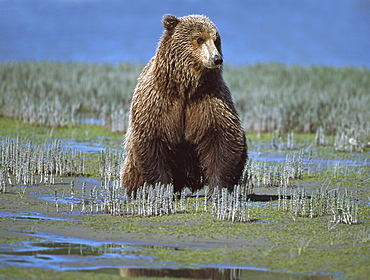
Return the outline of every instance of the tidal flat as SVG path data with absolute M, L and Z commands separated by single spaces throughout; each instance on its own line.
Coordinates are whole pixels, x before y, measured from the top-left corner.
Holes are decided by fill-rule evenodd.
M 294 67 L 273 64 L 225 68 L 225 79 L 231 90 L 247 134 L 250 158 L 237 191 L 229 195 L 221 190 L 218 196 L 205 196 L 206 190 L 193 194 L 186 192 L 176 195 L 162 186 L 144 188 L 138 200 L 131 199 L 119 185 L 119 170 L 124 157 L 123 142 L 131 95 L 142 66 L 129 64 L 101 65 L 23 62 L 0 65 L 1 84 L 0 89 L 0 279 L 118 279 L 124 277 L 148 278 L 237 279 L 368 279 L 370 274 L 370 151 L 369 70 L 360 68 Z
M 99 126 L 80 124 L 70 128 L 51 128 L 26 125 L 16 120 L 1 118 L 0 125 L 3 129 L 1 145 L 3 159 L 5 139 L 17 141 L 28 138 L 34 148 L 60 140 L 70 157 L 75 156 L 74 149 L 81 149 L 84 160 L 84 172 L 52 176 L 52 180 L 41 180 L 41 175 L 34 174 L 32 184 L 17 183 L 14 176 L 7 177 L 5 193 L 0 194 L 1 220 L 1 262 L 0 275 L 5 279 L 25 278 L 34 279 L 81 277 L 114 279 L 126 275 L 130 277 L 177 277 L 178 273 L 184 278 L 217 275 L 218 279 L 245 279 L 252 276 L 271 279 L 365 279 L 369 276 L 370 228 L 369 149 L 362 153 L 336 152 L 334 147 L 313 146 L 314 135 L 296 134 L 293 149 L 286 149 L 286 143 L 281 143 L 283 148 L 277 149 L 271 146 L 274 135 L 250 133 L 248 137 L 250 151 L 254 164 L 254 174 L 260 173 L 261 178 L 279 171 L 275 167 L 286 162 L 290 154 L 306 149 L 307 156 L 303 160 L 301 178 L 291 178 L 284 194 L 282 188 L 260 180 L 250 191 L 249 200 L 245 201 L 247 218 L 243 223 L 218 219 L 210 204 L 204 205 L 205 196 L 186 195 L 182 201 L 176 200 L 176 213 L 147 216 L 136 214 L 102 213 L 98 196 L 90 198 L 91 190 L 99 188 L 107 178 L 102 172 L 102 153 L 106 149 L 120 153 L 123 136 Z M 309 217 L 310 197 L 318 190 L 339 191 L 357 204 L 350 215 L 356 215 L 355 223 L 349 224 L 335 220 L 332 213 Z M 294 201 L 294 190 L 305 189 L 307 196 Z M 297 208 L 299 203 L 304 203 L 307 214 L 302 215 L 302 208 Z M 90 149 L 98 144 L 101 150 Z M 110 181 L 118 177 L 113 174 Z M 79 144 L 71 144 L 70 139 Z

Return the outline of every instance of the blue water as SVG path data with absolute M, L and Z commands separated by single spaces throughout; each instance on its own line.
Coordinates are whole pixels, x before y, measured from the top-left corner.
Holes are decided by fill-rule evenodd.
M 370 67 L 370 0 L 255 0 L 241 1 L 207 0 L 127 0 L 0 0 L 0 61 L 43 60 L 83 62 L 92 63 L 147 62 L 153 55 L 163 30 L 161 19 L 163 14 L 170 13 L 181 16 L 193 13 L 206 14 L 217 25 L 222 37 L 224 58 L 227 63 L 236 65 L 275 62 L 286 64 L 343 66 Z

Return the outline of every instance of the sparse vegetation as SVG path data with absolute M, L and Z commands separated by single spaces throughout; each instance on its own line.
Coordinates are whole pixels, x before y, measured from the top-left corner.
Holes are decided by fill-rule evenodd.
M 152 216 L 173 214 L 185 212 L 211 212 L 215 220 L 228 220 L 234 222 L 251 222 L 250 209 L 246 207 L 249 196 L 254 194 L 254 189 L 263 188 L 276 188 L 278 201 L 277 210 L 288 212 L 293 216 L 313 218 L 323 216 L 332 216 L 332 223 L 357 224 L 358 219 L 359 203 L 348 189 L 341 191 L 337 189 L 319 188 L 309 193 L 303 188 L 290 189 L 292 180 L 300 180 L 308 174 L 309 161 L 302 150 L 287 155 L 285 161 L 272 165 L 266 162 L 248 161 L 241 181 L 242 185 L 235 187 L 234 191 L 230 193 L 225 189 L 216 189 L 209 198 L 208 189 L 192 194 L 195 199 L 195 203 L 188 204 L 189 192 L 183 191 L 179 194 L 175 194 L 171 185 L 144 186 L 137 191 L 136 200 L 119 185 L 119 172 L 123 159 L 123 151 L 115 151 L 108 148 L 99 153 L 97 166 L 99 170 L 101 184 L 90 191 L 90 195 L 86 194 L 86 185 L 82 185 L 81 197 L 77 197 L 75 183 L 71 181 L 70 195 L 65 197 L 70 201 L 70 214 L 76 208 L 76 204 L 80 204 L 81 213 L 106 213 L 114 215 L 143 216 Z M 55 176 L 76 176 L 84 174 L 84 156 L 82 152 L 61 147 L 60 141 L 54 140 L 51 145 L 46 144 L 36 145 L 32 142 L 19 139 L 13 140 L 7 137 L 0 140 L 0 183 L 2 193 L 6 192 L 6 185 L 22 185 L 27 186 L 40 184 L 47 185 L 55 185 Z M 329 165 L 327 169 L 335 179 L 338 175 L 338 166 Z M 55 205 L 59 212 L 58 194 L 55 190 Z
M 14 185 L 23 185 L 27 186 L 39 183 L 48 184 L 53 184 L 56 176 L 78 176 L 84 174 L 84 158 L 82 152 L 66 148 L 62 148 L 59 140 L 54 140 L 51 145 L 46 144 L 42 145 L 35 145 L 30 141 L 18 139 L 14 140 L 8 137 L 0 139 L 0 185 L 3 192 L 5 192 L 5 188 L 7 184 Z

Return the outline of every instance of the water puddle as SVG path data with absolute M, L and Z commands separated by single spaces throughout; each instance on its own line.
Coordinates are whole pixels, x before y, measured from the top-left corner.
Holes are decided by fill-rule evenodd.
M 354 167 L 370 165 L 370 163 L 367 154 L 359 154 L 353 153 L 351 158 L 341 157 L 340 153 L 334 154 L 335 153 L 329 154 L 330 158 L 326 158 L 319 155 L 313 154 L 310 163 L 317 166 L 322 167 L 326 167 L 329 165 L 352 166 Z M 282 163 L 286 161 L 287 155 L 291 155 L 298 152 L 297 150 L 288 152 L 284 151 L 268 150 L 260 151 L 248 150 L 249 158 L 255 161 L 267 162 L 272 163 Z M 308 163 L 308 155 L 306 153 L 302 160 L 305 165 Z M 333 154 L 336 157 L 332 158 Z
M 247 267 L 233 267 L 191 264 L 191 269 L 184 264 L 167 261 L 157 261 L 155 257 L 141 254 L 141 250 L 150 246 L 118 243 L 99 242 L 76 238 L 68 238 L 50 235 L 45 233 L 38 233 L 31 235 L 34 237 L 40 237 L 40 241 L 24 241 L 14 244 L 1 244 L 0 259 L 0 267 L 4 266 L 31 267 L 45 269 L 51 269 L 59 271 L 88 271 L 98 273 L 106 273 L 118 275 L 129 278 L 140 277 L 165 277 L 195 279 L 291 279 L 298 279 L 302 280 L 319 279 L 334 279 L 334 275 L 306 275 L 276 272 L 261 268 Z M 180 248 L 166 247 L 169 251 L 182 249 Z
M 76 150 L 81 151 L 88 154 L 97 153 L 98 153 L 106 149 L 106 145 L 101 143 L 93 142 L 95 143 L 87 142 L 77 141 L 70 139 L 63 139 L 61 146 L 63 148 L 75 149 Z
M 87 270 L 91 271 L 99 269 L 118 269 L 125 266 L 139 265 L 143 265 L 153 259 L 153 257 L 147 256 L 138 256 L 139 250 L 137 246 L 133 246 L 125 244 L 97 242 L 93 241 L 75 238 L 68 238 L 53 236 L 49 239 L 40 239 L 40 241 L 25 241 L 14 244 L 2 244 L 2 248 L 0 254 L 0 263 L 4 265 L 27 267 L 33 267 L 45 269 L 50 269 L 63 271 L 66 270 Z M 32 234 L 33 237 L 47 236 L 47 234 L 39 233 Z
M 85 204 L 89 203 L 88 195 L 89 196 L 91 189 L 98 188 L 102 185 L 101 181 L 95 178 L 86 178 L 80 177 L 82 178 L 63 178 L 63 182 L 56 182 L 54 187 L 60 187 L 61 190 L 57 193 L 57 200 L 59 204 L 70 204 L 72 200 L 71 193 L 71 181 L 73 181 L 76 187 L 76 191 L 81 192 L 82 190 L 82 185 L 86 183 L 85 198 Z M 31 191 L 30 194 L 36 199 L 53 203 L 56 203 L 56 197 L 54 191 L 50 190 L 50 192 L 43 192 Z M 74 204 L 80 204 L 83 202 L 81 194 L 73 196 Z
M 67 220 L 69 219 L 64 219 L 53 217 L 41 213 L 35 212 L 21 211 L 16 213 L 4 212 L 0 212 L 0 217 L 9 217 L 15 220 L 40 220 L 38 221 L 47 220 L 55 221 L 62 220 Z
M 100 119 L 93 118 L 89 118 L 87 119 L 82 119 L 78 122 L 85 124 L 94 125 L 101 125 L 101 126 L 103 125 L 103 121 Z

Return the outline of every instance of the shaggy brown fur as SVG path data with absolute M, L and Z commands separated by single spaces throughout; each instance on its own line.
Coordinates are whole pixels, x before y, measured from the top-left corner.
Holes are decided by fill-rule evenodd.
M 153 185 L 158 182 L 165 184 L 173 184 L 176 192 L 186 186 L 193 190 L 199 189 L 206 185 L 212 187 L 226 187 L 231 190 L 240 178 L 247 156 L 247 148 L 244 134 L 228 88 L 222 78 L 222 57 L 220 36 L 214 24 L 206 16 L 194 15 L 178 18 L 172 15 L 166 15 L 163 19 L 164 33 L 155 55 L 145 67 L 138 81 L 131 105 L 129 129 L 124 143 L 128 153 L 121 173 L 122 185 L 127 188 L 128 193 L 134 192 L 146 182 Z

